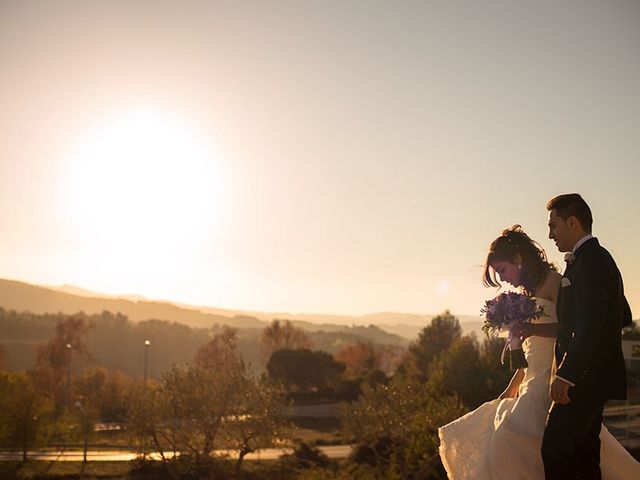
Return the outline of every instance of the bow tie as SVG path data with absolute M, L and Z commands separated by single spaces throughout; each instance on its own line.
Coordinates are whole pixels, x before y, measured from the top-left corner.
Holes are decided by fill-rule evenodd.
M 569 252 L 570 253 L 566 253 L 564 257 L 564 260 L 567 264 L 568 265 L 572 264 L 575 260 L 576 258 L 574 254 Z

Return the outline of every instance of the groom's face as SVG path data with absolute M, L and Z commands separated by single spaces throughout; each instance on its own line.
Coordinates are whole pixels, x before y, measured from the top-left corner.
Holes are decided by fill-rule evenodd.
M 560 252 L 568 252 L 572 250 L 573 245 L 571 232 L 565 220 L 557 215 L 557 211 L 554 209 L 549 212 L 549 219 L 548 223 L 549 229 L 549 239 L 553 240 Z

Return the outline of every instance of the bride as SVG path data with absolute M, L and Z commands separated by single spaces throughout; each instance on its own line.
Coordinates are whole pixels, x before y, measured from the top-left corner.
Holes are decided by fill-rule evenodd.
M 491 244 L 484 268 L 484 285 L 496 287 L 501 286 L 499 279 L 534 297 L 536 301 L 545 310 L 545 316 L 522 327 L 516 334 L 524 338 L 523 348 L 529 368 L 517 370 L 504 392 L 497 398 L 439 429 L 441 459 L 450 480 L 471 479 L 475 480 L 496 479 L 512 480 L 521 479 L 544 479 L 544 469 L 540 451 L 548 412 L 551 405 L 549 390 L 552 375 L 555 339 L 558 332 L 556 303 L 562 277 L 553 264 L 548 261 L 544 250 L 516 225 L 506 230 Z M 603 480 L 628 480 L 640 478 L 640 465 L 603 425 L 601 432 L 601 470 Z

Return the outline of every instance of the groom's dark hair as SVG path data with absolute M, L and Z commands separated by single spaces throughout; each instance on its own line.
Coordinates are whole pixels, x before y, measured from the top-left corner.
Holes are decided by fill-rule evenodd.
M 592 233 L 592 228 L 593 220 L 591 211 L 588 205 L 582 197 L 576 193 L 566 194 L 556 196 L 547 203 L 546 207 L 548 211 L 555 210 L 557 215 L 565 221 L 571 216 L 575 216 L 580 223 L 583 229 L 588 233 Z

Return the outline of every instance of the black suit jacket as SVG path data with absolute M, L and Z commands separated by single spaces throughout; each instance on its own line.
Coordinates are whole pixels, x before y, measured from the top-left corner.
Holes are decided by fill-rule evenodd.
M 555 352 L 558 367 L 557 375 L 577 385 L 570 392 L 570 396 L 583 395 L 605 399 L 626 399 L 627 392 L 625 363 L 622 352 L 621 339 L 621 328 L 631 323 L 631 312 L 624 294 L 622 277 L 613 259 L 607 250 L 601 247 L 597 239 L 593 238 L 581 245 L 575 253 L 575 259 L 567 268 L 563 277 L 561 289 L 558 300 L 558 315 L 560 326 Z

